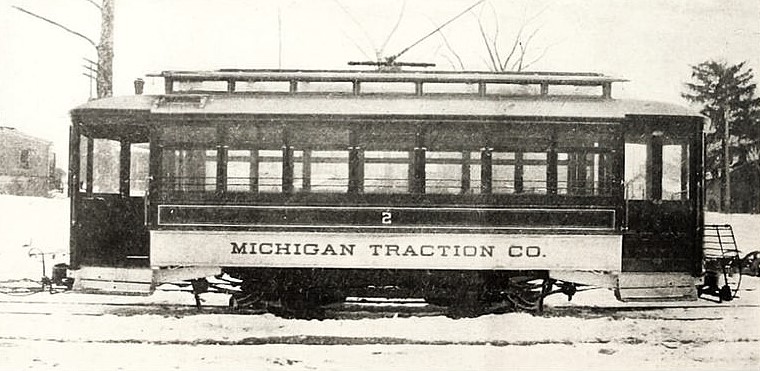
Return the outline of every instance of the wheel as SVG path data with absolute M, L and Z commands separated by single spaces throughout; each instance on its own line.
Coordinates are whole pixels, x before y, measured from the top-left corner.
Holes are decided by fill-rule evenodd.
M 249 308 L 254 308 L 261 303 L 262 299 L 262 294 L 258 292 L 253 292 L 249 293 L 235 293 L 231 295 L 229 300 L 228 305 L 229 310 L 237 312 L 238 311 Z
M 536 314 L 543 312 L 544 306 L 544 299 L 551 291 L 554 281 L 546 278 L 540 279 L 530 277 L 516 280 L 511 286 L 509 291 L 505 292 L 506 300 L 510 302 L 518 311 L 524 311 Z
M 520 292 L 522 293 L 507 294 L 507 300 L 518 310 L 534 313 L 541 313 L 543 310 L 543 296 L 541 293 L 529 292 Z
M 453 287 L 439 288 L 437 292 L 424 298 L 430 304 L 445 307 L 445 316 L 456 319 L 476 317 L 487 313 L 487 303 L 483 296 L 483 288 L 479 285 L 474 285 L 464 285 Z
M 727 284 L 722 287 L 721 288 L 719 292 L 719 298 L 723 301 L 731 301 L 733 298 L 733 292 L 731 288 L 728 284 Z
M 472 298 L 467 298 L 462 300 L 457 300 L 453 302 L 446 307 L 446 316 L 452 319 L 477 317 L 491 312 L 486 303 L 481 300 Z
M 284 318 L 301 319 L 325 319 L 325 311 L 318 299 L 319 295 L 308 295 L 306 291 L 302 292 L 296 291 L 289 291 L 280 296 L 279 306 L 270 306 L 266 309 L 271 313 Z
M 231 295 L 229 299 L 229 301 L 228 306 L 231 311 L 239 311 L 240 309 L 240 304 L 238 300 L 235 296 L 236 295 Z
M 742 260 L 742 273 L 753 276 L 760 276 L 760 251 L 754 251 L 747 254 Z
M 453 299 L 449 297 L 441 296 L 435 296 L 431 297 L 426 297 L 424 298 L 425 300 L 428 304 L 438 306 L 445 307 L 449 306 L 453 304 Z

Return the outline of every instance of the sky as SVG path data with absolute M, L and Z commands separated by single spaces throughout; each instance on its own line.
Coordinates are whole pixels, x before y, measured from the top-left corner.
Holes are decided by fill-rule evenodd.
M 760 0 L 533 0 L 498 1 L 488 0 L 450 24 L 409 50 L 398 60 L 412 62 L 433 62 L 438 70 L 486 70 L 488 58 L 477 20 L 491 39 L 497 34 L 496 44 L 504 57 L 522 26 L 522 36 L 534 34 L 527 46 L 526 61 L 533 62 L 526 70 L 600 72 L 630 80 L 613 88 L 613 97 L 664 101 L 686 105 L 680 94 L 690 77 L 690 66 L 711 59 L 734 63 L 744 62 L 756 71 L 760 66 Z M 133 94 L 133 79 L 166 70 L 191 70 L 231 68 L 347 69 L 347 61 L 368 60 L 395 55 L 476 2 L 472 0 L 282 0 L 115 0 L 115 24 L 114 95 Z M 13 126 L 24 132 L 53 141 L 59 159 L 66 159 L 70 109 L 87 101 L 92 93 L 83 65 L 97 57 L 94 49 L 87 41 L 11 8 L 13 4 L 56 20 L 98 42 L 100 19 L 99 10 L 86 0 L 0 0 L 0 126 Z M 163 87 L 160 80 L 147 78 L 146 93 L 160 93 Z

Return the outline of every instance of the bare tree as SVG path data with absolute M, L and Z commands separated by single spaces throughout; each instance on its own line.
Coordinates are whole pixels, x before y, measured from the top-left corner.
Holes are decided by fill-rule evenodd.
M 438 28 L 438 33 L 449 52 L 453 55 L 457 62 L 456 66 L 451 59 L 443 53 L 442 55 L 449 63 L 454 69 L 459 68 L 462 70 L 466 69 L 463 61 L 461 57 L 457 51 L 453 48 L 448 39 L 444 33 L 442 29 Z M 430 23 L 433 23 L 432 19 Z
M 359 29 L 364 37 L 371 46 L 374 55 L 371 57 L 361 45 L 351 38 L 350 38 L 352 42 L 366 58 L 373 58 L 380 63 L 384 58 L 385 49 L 401 23 L 405 13 L 406 5 L 406 0 L 402 4 L 397 17 L 396 21 L 394 25 L 387 35 L 383 43 L 380 47 L 377 47 L 372 38 L 364 27 L 356 18 L 353 13 L 338 0 L 333 0 L 336 4 L 349 18 Z
M 101 29 L 100 42 L 96 43 L 90 38 L 81 33 L 74 30 L 48 17 L 41 15 L 18 6 L 12 6 L 17 10 L 33 17 L 51 24 L 68 33 L 86 41 L 94 48 L 98 56 L 97 67 L 96 71 L 89 71 L 95 74 L 98 98 L 107 97 L 113 95 L 112 69 L 114 53 L 113 50 L 113 29 L 114 9 L 113 0 L 102 0 L 101 5 L 92 0 L 84 0 L 97 8 L 101 14 Z
M 521 24 L 517 32 L 509 43 L 503 42 L 500 33 L 500 23 L 497 15 L 496 10 L 492 4 L 488 3 L 488 6 L 494 19 L 493 31 L 487 31 L 483 19 L 483 13 L 486 7 L 481 7 L 480 12 L 475 16 L 477 21 L 480 37 L 486 51 L 486 63 L 490 70 L 498 72 L 515 71 L 521 71 L 528 68 L 535 63 L 542 59 L 546 54 L 551 45 L 547 45 L 537 53 L 532 53 L 529 58 L 529 51 L 532 50 L 532 42 L 541 29 L 540 25 L 534 25 L 535 21 L 545 12 L 547 7 L 531 16 L 526 18 Z
M 374 44 L 364 28 L 356 19 L 351 12 L 342 5 L 338 0 L 334 0 L 338 6 L 342 9 L 359 28 L 363 33 L 372 46 L 375 53 L 374 61 L 358 62 L 349 62 L 350 65 L 373 65 L 377 66 L 382 70 L 395 71 L 399 70 L 401 66 L 430 67 L 436 65 L 431 63 L 409 62 L 399 62 L 398 59 L 408 51 L 437 33 L 440 34 L 450 52 L 454 55 L 458 62 L 460 67 L 464 70 L 464 65 L 461 58 L 453 49 L 444 35 L 441 30 L 448 25 L 469 12 L 477 6 L 483 3 L 486 0 L 478 0 L 473 4 L 445 22 L 438 26 L 431 20 L 430 20 L 434 27 L 432 31 L 417 40 L 399 52 L 389 56 L 385 56 L 385 49 L 388 43 L 400 25 L 405 13 L 406 5 L 406 0 L 402 5 L 395 23 L 392 29 L 388 34 L 380 48 L 375 47 Z M 448 56 L 442 55 L 452 67 L 457 68 L 453 61 Z M 354 42 L 358 49 L 369 59 L 371 59 L 361 46 Z M 441 48 L 440 44 L 433 54 L 437 56 Z

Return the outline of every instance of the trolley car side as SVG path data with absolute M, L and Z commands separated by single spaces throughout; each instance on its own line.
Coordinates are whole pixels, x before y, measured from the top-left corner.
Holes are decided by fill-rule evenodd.
M 225 70 L 205 72 L 165 72 L 166 95 L 122 97 L 90 102 L 72 111 L 70 183 L 72 204 L 72 264 L 82 272 L 93 266 L 146 268 L 156 280 L 191 279 L 224 272 L 242 280 L 243 297 L 323 303 L 374 287 L 389 287 L 436 302 L 462 302 L 473 298 L 483 303 L 506 302 L 516 308 L 535 308 L 554 286 L 571 296 L 578 284 L 616 288 L 621 300 L 688 299 L 695 297 L 694 278 L 701 273 L 702 177 L 702 117 L 683 108 L 662 103 L 612 99 L 611 84 L 620 80 L 596 74 L 507 74 L 473 73 Z M 596 95 L 554 95 L 551 91 L 569 88 L 595 90 Z M 533 85 L 536 94 L 522 94 Z M 108 167 L 108 153 L 117 166 Z

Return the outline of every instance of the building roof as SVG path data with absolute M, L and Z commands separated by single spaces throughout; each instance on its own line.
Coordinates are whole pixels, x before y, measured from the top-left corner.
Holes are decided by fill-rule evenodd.
M 5 126 L 0 126 L 0 136 L 15 137 L 26 141 L 30 141 L 42 144 L 51 145 L 52 141 L 30 135 L 23 132 L 13 127 Z

